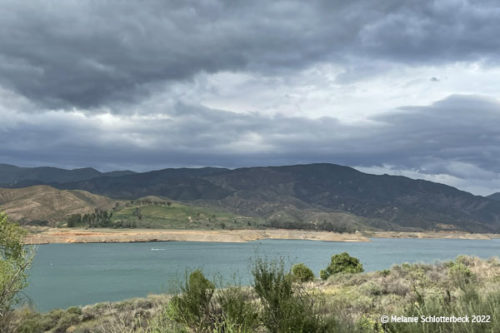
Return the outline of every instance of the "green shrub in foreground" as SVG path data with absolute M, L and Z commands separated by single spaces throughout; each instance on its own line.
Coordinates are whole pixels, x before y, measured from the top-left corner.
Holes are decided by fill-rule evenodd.
M 295 264 L 292 268 L 292 274 L 295 280 L 300 282 L 304 282 L 313 281 L 314 279 L 314 275 L 311 269 L 308 268 L 305 264 L 301 263 L 297 264 Z
M 210 310 L 212 297 L 215 289 L 215 285 L 205 277 L 200 270 L 195 270 L 190 275 L 182 289 L 182 294 L 173 297 L 169 304 L 168 311 L 168 316 L 175 321 L 184 324 L 192 329 L 196 331 L 202 331 L 210 326 L 211 319 L 210 316 L 211 315 Z
M 500 332 L 500 292 L 497 291 L 487 295 L 479 295 L 475 286 L 471 285 L 467 285 L 458 298 L 451 298 L 446 294 L 433 297 L 408 305 L 404 311 L 403 315 L 408 317 L 449 316 L 461 317 L 468 316 L 470 322 L 462 323 L 444 323 L 420 322 L 417 324 L 402 324 L 390 323 L 385 325 L 386 332 L 419 333 L 444 332 L 451 333 L 465 333 Z M 472 315 L 482 315 L 489 316 L 489 322 L 472 322 Z
M 335 322 L 332 317 L 324 318 L 315 313 L 315 305 L 313 299 L 300 290 L 294 290 L 293 285 L 293 275 L 285 273 L 283 262 L 268 262 L 261 260 L 257 260 L 253 268 L 252 272 L 254 279 L 254 290 L 259 297 L 262 305 L 261 320 L 263 325 L 272 333 L 289 332 L 334 332 Z
M 254 332 L 256 327 L 259 325 L 259 319 L 258 308 L 252 301 L 249 294 L 240 287 L 230 287 L 219 291 L 217 298 L 217 302 L 221 309 L 221 314 L 217 321 L 216 328 L 217 331 L 230 332 Z
M 344 253 L 334 255 L 331 257 L 331 261 L 329 265 L 325 270 L 321 270 L 320 275 L 321 279 L 325 280 L 332 275 L 340 273 L 359 273 L 364 271 L 363 267 L 359 260 L 359 259 L 350 256 L 347 252 L 342 252 Z

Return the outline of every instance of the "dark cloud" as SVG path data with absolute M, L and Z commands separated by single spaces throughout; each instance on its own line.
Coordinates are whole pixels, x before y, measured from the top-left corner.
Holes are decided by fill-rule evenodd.
M 0 85 L 27 97 L 44 108 L 96 107 L 115 102 L 127 103 L 148 94 L 157 84 L 191 79 L 196 73 L 226 71 L 251 71 L 262 75 L 296 70 L 324 61 L 340 64 L 346 71 L 344 79 L 352 80 L 364 73 L 375 73 L 400 64 L 437 64 L 467 61 L 497 62 L 500 44 L 497 37 L 500 26 L 500 7 L 495 1 L 419 1 L 409 2 L 397 0 L 369 1 L 156 1 L 64 1 L 56 4 L 48 1 L 25 1 L 3 0 L 0 18 Z
M 376 166 L 389 165 L 401 170 L 415 170 L 427 174 L 443 174 L 462 179 L 475 179 L 484 183 L 485 188 L 500 185 L 500 129 L 500 105 L 497 101 L 475 96 L 462 96 L 456 95 L 425 107 L 405 107 L 395 111 L 374 117 L 369 125 L 348 125 L 331 118 L 314 119 L 278 116 L 268 117 L 257 114 L 241 114 L 179 104 L 162 116 L 138 116 L 134 118 L 116 115 L 88 115 L 53 112 L 31 117 L 12 114 L 12 121 L 7 115 L 4 127 L 0 127 L 1 150 L 0 157 L 2 161 L 25 165 L 30 164 L 44 165 L 56 163 L 60 166 L 76 167 L 88 165 L 103 169 L 119 169 L 130 168 L 140 170 L 168 167 L 189 166 L 220 166 L 231 167 L 322 162 L 328 162 L 360 166 Z M 491 180 L 497 176 L 498 184 Z

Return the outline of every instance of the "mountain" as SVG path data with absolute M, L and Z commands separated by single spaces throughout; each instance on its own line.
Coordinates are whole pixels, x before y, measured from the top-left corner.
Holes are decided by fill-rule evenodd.
M 272 227 L 320 229 L 349 231 L 363 229 L 402 230 L 462 230 L 474 232 L 500 232 L 500 201 L 492 197 L 476 196 L 446 185 L 399 176 L 366 174 L 349 167 L 325 163 L 303 165 L 241 168 L 232 170 L 223 168 L 167 169 L 141 173 L 123 172 L 101 173 L 93 169 L 66 170 L 51 168 L 32 168 L 20 177 L 20 168 L 2 165 L 0 169 L 0 180 L 10 179 L 17 172 L 17 186 L 22 183 L 21 178 L 32 183 L 49 184 L 62 190 L 81 190 L 118 199 L 134 199 L 150 195 L 154 195 L 178 201 L 221 209 L 235 214 L 263 219 Z
M 123 199 L 131 199 L 147 195 L 158 195 L 181 201 L 194 202 L 221 208 L 243 215 L 264 218 L 274 225 L 288 227 L 327 224 L 355 225 L 383 229 L 412 230 L 433 229 L 462 230 L 478 232 L 500 232 L 500 202 L 468 193 L 446 185 L 398 176 L 365 174 L 352 168 L 333 164 L 309 164 L 292 166 L 243 168 L 232 170 L 220 168 L 182 169 L 170 169 L 113 177 L 104 176 L 76 182 L 55 184 L 58 188 L 79 189 Z
M 29 223 L 50 224 L 64 220 L 64 218 L 73 214 L 81 214 L 93 212 L 96 208 L 104 210 L 108 210 L 114 207 L 116 201 L 112 199 L 90 193 L 85 191 L 75 190 L 60 190 L 44 185 L 40 185 L 21 188 L 0 188 L 0 210 L 6 213 L 14 220 L 24 223 Z
M 500 201 L 500 192 L 497 192 L 492 194 L 488 196 L 487 197 L 487 198 L 498 201 Z
M 0 186 L 7 187 L 22 187 L 32 185 L 56 183 L 62 183 L 80 181 L 94 178 L 102 176 L 120 176 L 133 174 L 133 171 L 115 171 L 107 173 L 102 173 L 92 168 L 84 168 L 69 170 L 51 167 L 37 167 L 33 168 L 21 167 L 5 164 L 0 164 Z

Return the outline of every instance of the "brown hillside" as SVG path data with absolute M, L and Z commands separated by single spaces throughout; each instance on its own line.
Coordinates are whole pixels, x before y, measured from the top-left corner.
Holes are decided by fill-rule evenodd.
M 0 210 L 6 213 L 14 220 L 24 223 L 35 221 L 46 221 L 52 224 L 59 221 L 72 214 L 78 214 L 92 212 L 95 208 L 106 209 L 111 209 L 116 201 L 106 197 L 79 190 L 59 190 L 49 186 L 42 185 L 16 189 L 0 188 Z

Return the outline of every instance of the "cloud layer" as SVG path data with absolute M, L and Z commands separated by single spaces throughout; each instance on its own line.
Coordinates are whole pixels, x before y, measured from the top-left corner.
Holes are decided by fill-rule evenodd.
M 496 1 L 421 1 L 409 3 L 397 0 L 371 1 L 166 1 L 66 1 L 56 4 L 47 0 L 27 2 L 3 0 L 0 35 L 0 84 L 49 108 L 90 108 L 137 98 L 154 91 L 156 84 L 191 79 L 200 72 L 212 73 L 223 71 L 249 71 L 264 74 L 295 71 L 320 62 L 333 62 L 341 65 L 345 73 L 337 79 L 349 81 L 403 64 L 417 65 L 475 61 L 496 64 L 500 47 L 497 36 L 500 26 L 500 7 Z
M 355 166 L 370 172 L 399 174 L 442 182 L 481 194 L 500 191 L 500 131 L 496 126 L 500 121 L 500 66 L 499 62 L 500 5 L 494 1 L 425 1 L 407 2 L 396 0 L 368 1 L 158 1 L 66 1 L 57 3 L 47 0 L 25 2 L 0 0 L 0 162 L 24 165 L 52 165 L 64 167 L 91 166 L 106 170 L 127 168 L 142 170 L 176 166 L 221 166 L 230 167 L 325 162 Z
M 326 117 L 315 119 L 280 116 L 268 117 L 257 113 L 243 114 L 179 104 L 163 114 L 125 116 L 109 114 L 68 113 L 51 111 L 36 115 L 14 113 L 6 114 L 6 121 L 0 129 L 0 139 L 3 143 L 0 158 L 22 164 L 49 164 L 53 161 L 72 166 L 93 165 L 97 160 L 99 167 L 107 169 L 130 168 L 141 170 L 171 166 L 202 166 L 207 165 L 232 167 L 320 162 L 330 162 L 365 167 L 367 171 L 397 173 L 401 170 L 414 170 L 409 175 L 421 174 L 420 178 L 428 178 L 466 187 L 482 193 L 492 192 L 500 183 L 497 167 L 500 163 L 500 104 L 496 101 L 474 96 L 454 96 L 425 107 L 405 107 L 388 114 L 374 117 L 369 124 L 348 124 Z M 459 179 L 470 181 L 476 185 L 468 185 Z M 435 179 L 425 175 L 439 175 Z M 369 169 L 378 164 L 380 169 Z M 443 175 L 454 177 L 447 179 Z

